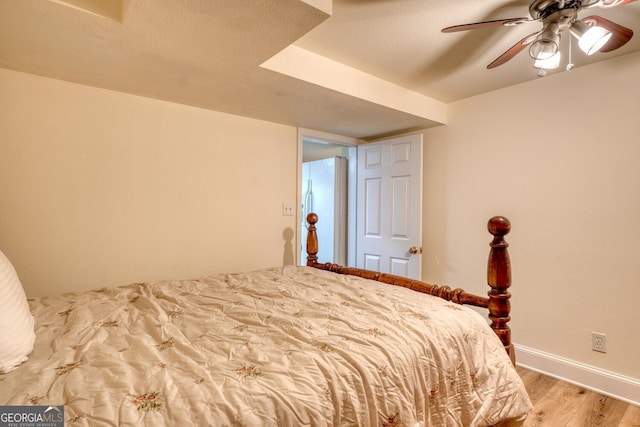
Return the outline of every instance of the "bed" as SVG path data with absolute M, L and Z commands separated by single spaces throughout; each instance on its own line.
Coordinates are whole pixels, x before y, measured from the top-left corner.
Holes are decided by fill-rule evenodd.
M 530 400 L 513 366 L 513 352 L 508 324 L 510 268 L 504 235 L 509 231 L 509 222 L 499 216 L 488 222 L 493 238 L 488 266 L 489 296 L 484 297 L 388 275 L 317 262 L 316 215 L 309 214 L 308 266 L 286 266 L 245 273 L 219 274 L 195 280 L 138 283 L 112 288 L 31 299 L 27 303 L 35 321 L 35 342 L 27 360 L 0 376 L 0 405 L 64 406 L 65 426 L 363 426 L 399 427 L 516 425 L 532 410 Z M 483 316 L 461 304 L 470 304 L 489 309 L 490 326 Z

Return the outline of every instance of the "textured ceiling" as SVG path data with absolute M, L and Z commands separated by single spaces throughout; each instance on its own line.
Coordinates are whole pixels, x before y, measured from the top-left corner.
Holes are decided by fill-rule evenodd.
M 104 0 L 0 0 L 0 67 L 255 118 L 361 138 L 439 125 L 446 122 L 446 103 L 538 77 L 526 52 L 492 71 L 485 66 L 527 34 L 538 30 L 538 23 L 446 34 L 439 32 L 445 26 L 492 19 L 527 16 L 528 1 L 444 0 L 334 0 L 331 8 L 330 0 L 112 0 L 108 9 Z M 610 10 L 594 9 L 587 14 L 597 14 L 633 29 L 640 29 L 640 1 Z M 573 62 L 578 66 L 640 50 L 640 35 L 618 51 L 586 57 L 575 48 Z
M 506 64 L 488 71 L 486 66 L 524 37 L 541 29 L 541 23 L 529 23 L 514 27 L 499 27 L 445 34 L 440 31 L 444 27 L 481 21 L 529 16 L 527 0 L 334 0 L 333 16 L 297 41 L 296 45 L 373 74 L 404 87 L 447 103 L 537 78 L 537 70 L 532 67 L 533 63 L 526 50 Z M 640 1 L 610 9 L 593 8 L 581 11 L 579 18 L 594 15 L 599 15 L 640 33 Z M 573 62 L 576 67 L 640 50 L 640 35 L 636 35 L 627 45 L 613 52 L 596 54 L 587 57 L 573 45 Z M 568 49 L 568 36 L 561 40 L 562 49 Z

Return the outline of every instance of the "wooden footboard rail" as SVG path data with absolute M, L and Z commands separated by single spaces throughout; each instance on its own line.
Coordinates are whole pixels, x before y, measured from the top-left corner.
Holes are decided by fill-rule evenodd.
M 508 290 L 511 284 L 511 266 L 507 248 L 508 244 L 503 238 L 510 230 L 510 223 L 506 218 L 498 216 L 491 218 L 488 223 L 488 230 L 493 236 L 487 270 L 487 282 L 491 289 L 488 293 L 488 298 L 468 293 L 461 289 L 452 289 L 447 285 L 439 286 L 399 276 L 329 263 L 317 263 L 318 243 L 316 229 L 318 218 L 317 214 L 311 213 L 307 216 L 308 227 L 307 248 L 307 266 L 342 274 L 353 275 L 397 286 L 405 287 L 420 292 L 436 296 L 455 303 L 471 305 L 488 309 L 491 322 L 491 327 L 500 339 L 513 363 L 515 363 L 515 355 L 511 341 L 511 333 L 508 323 L 510 319 L 510 294 Z

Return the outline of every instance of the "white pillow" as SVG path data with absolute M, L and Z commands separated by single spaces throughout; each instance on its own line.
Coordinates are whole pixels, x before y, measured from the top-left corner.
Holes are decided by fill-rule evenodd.
M 13 266 L 4 254 L 0 250 L 0 373 L 6 373 L 15 369 L 26 360 L 33 349 L 35 339 L 34 326 L 34 319 L 30 311 L 24 290 Z

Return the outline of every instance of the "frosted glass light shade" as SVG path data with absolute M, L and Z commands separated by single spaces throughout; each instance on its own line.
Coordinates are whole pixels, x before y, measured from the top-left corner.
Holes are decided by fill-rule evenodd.
M 560 63 L 561 57 L 561 53 L 558 51 L 557 53 L 549 58 L 545 59 L 537 60 L 534 63 L 534 68 L 543 69 L 549 70 L 558 68 Z
M 581 21 L 576 21 L 571 28 L 571 34 L 575 36 L 579 41 L 578 43 L 580 48 L 585 54 L 590 55 L 599 51 L 603 46 L 611 37 L 612 33 L 603 27 L 595 26 L 589 26 Z
M 559 42 L 560 38 L 559 34 L 552 31 L 544 31 L 532 45 L 530 46 L 529 53 L 532 58 L 538 60 L 543 60 L 548 59 L 555 55 L 559 50 Z

